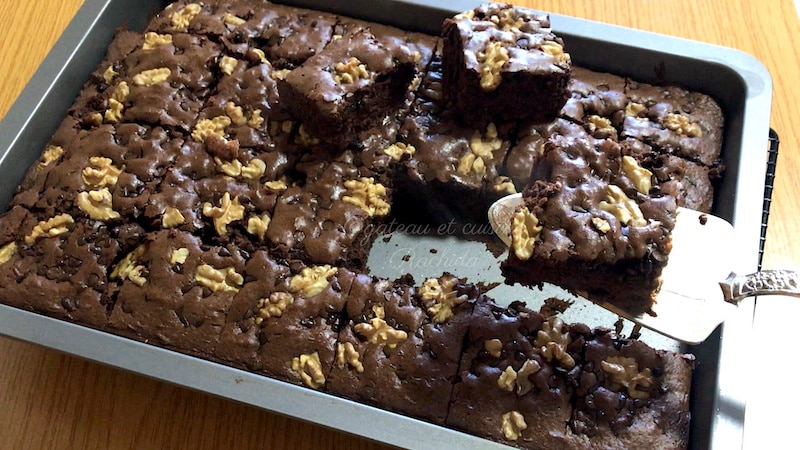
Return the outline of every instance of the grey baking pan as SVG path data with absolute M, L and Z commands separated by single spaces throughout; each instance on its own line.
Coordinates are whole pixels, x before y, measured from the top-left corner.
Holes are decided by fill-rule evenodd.
M 727 117 L 723 156 L 728 172 L 717 194 L 715 213 L 733 222 L 738 246 L 734 269 L 743 273 L 755 272 L 758 260 L 766 147 L 772 94 L 772 80 L 764 67 L 752 57 L 736 50 L 568 17 L 552 15 L 553 29 L 564 37 L 575 64 L 595 70 L 611 72 L 646 82 L 666 81 L 710 94 L 720 102 Z M 173 383 L 203 391 L 401 447 L 412 448 L 504 447 L 464 434 L 296 386 L 58 320 L 0 305 L 0 334 Z M 142 29 L 151 15 L 168 4 L 158 0 L 87 0 L 0 125 L 0 211 L 4 210 L 28 167 L 36 160 L 92 70 L 101 61 L 116 29 L 124 24 L 130 30 Z M 748 365 L 735 355 L 750 344 L 754 301 L 742 302 L 737 313 L 721 326 L 701 345 L 685 347 L 650 336 L 643 336 L 646 343 L 694 353 L 698 360 L 693 382 L 691 448 L 741 448 Z M 475 6 L 477 2 L 398 0 L 383 1 L 365 0 L 336 1 L 308 0 L 291 3 L 437 34 L 443 18 Z M 389 269 L 392 249 L 406 245 L 403 236 L 393 236 L 387 245 L 378 245 L 370 257 L 370 267 L 378 274 Z M 610 326 L 609 318 L 579 311 L 598 324 Z M 480 271 L 475 276 L 493 276 L 490 268 L 482 269 L 476 264 L 467 269 Z M 449 260 L 450 270 L 458 272 L 458 260 Z M 469 243 L 454 242 L 468 251 Z

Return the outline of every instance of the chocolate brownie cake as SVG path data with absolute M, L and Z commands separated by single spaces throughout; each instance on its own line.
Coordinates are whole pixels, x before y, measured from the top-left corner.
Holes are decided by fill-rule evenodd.
M 571 65 L 562 40 L 550 32 L 548 15 L 502 4 L 487 4 L 446 21 L 441 38 L 333 14 L 251 0 L 218 0 L 202 2 L 177 1 L 156 15 L 142 32 L 120 31 L 0 219 L 0 303 L 59 318 L 524 448 L 638 447 L 642 444 L 680 448 L 686 445 L 692 356 L 653 349 L 641 342 L 529 310 L 518 301 L 504 307 L 456 272 L 415 281 L 411 274 L 392 280 L 369 274 L 368 259 L 377 228 L 391 220 L 449 221 L 454 218 L 485 221 L 485 207 L 505 194 L 524 190 L 526 205 L 509 260 L 502 265 L 508 280 L 533 285 L 548 281 L 603 297 L 621 297 L 647 311 L 657 275 L 669 252 L 669 236 L 676 204 L 707 210 L 712 206 L 714 180 L 720 177 L 721 111 L 711 98 L 673 86 L 660 87 Z M 479 67 L 463 63 L 484 54 L 490 42 L 509 64 L 490 64 L 488 90 L 480 85 Z M 358 89 L 332 89 L 334 75 Z M 595 277 L 569 277 L 577 270 Z M 344 80 L 345 66 L 356 70 Z
M 528 118 L 535 121 L 553 120 L 567 98 L 566 88 L 570 75 L 570 58 L 561 39 L 551 32 L 548 15 L 509 5 L 489 3 L 445 20 L 442 32 L 444 51 L 443 64 L 445 91 L 454 101 L 462 118 L 473 125 L 481 127 L 492 121 L 504 121 Z

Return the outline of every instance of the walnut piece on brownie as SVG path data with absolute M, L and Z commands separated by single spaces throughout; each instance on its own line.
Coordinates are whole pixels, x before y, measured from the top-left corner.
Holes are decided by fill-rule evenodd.
M 550 31 L 549 15 L 505 4 L 488 3 L 445 20 L 442 31 L 444 51 L 444 68 L 446 91 L 460 112 L 462 119 L 476 126 L 484 126 L 490 120 L 511 120 L 527 118 L 536 121 L 548 121 L 555 117 L 566 101 L 571 62 L 562 40 Z
M 523 192 L 524 203 L 514 215 L 512 226 L 512 248 L 502 270 L 507 282 L 535 286 L 548 282 L 597 301 L 609 302 L 635 313 L 649 313 L 660 285 L 659 278 L 671 248 L 671 231 L 675 224 L 676 200 L 674 196 L 652 189 L 653 176 L 650 171 L 641 167 L 636 159 L 622 153 L 622 147 L 611 139 L 593 137 L 577 127 L 570 134 L 553 136 L 545 145 L 544 155 L 533 171 L 531 181 Z
M 282 100 L 291 113 L 301 121 L 311 135 L 324 137 L 337 147 L 348 143 L 358 132 L 366 129 L 395 109 L 399 109 L 404 102 L 408 88 L 415 74 L 415 57 L 409 48 L 394 41 L 380 40 L 365 29 L 357 28 L 347 35 L 333 41 L 320 52 L 278 81 L 278 90 Z

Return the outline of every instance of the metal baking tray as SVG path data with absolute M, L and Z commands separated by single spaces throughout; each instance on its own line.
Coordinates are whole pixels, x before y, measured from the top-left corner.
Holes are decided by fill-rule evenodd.
M 772 92 L 771 76 L 760 62 L 739 50 L 552 14 L 552 28 L 564 38 L 574 63 L 590 69 L 610 72 L 645 82 L 667 81 L 712 95 L 722 105 L 726 118 L 723 157 L 728 172 L 717 192 L 714 213 L 732 221 L 736 233 L 738 258 L 732 266 L 741 273 L 756 271 L 759 256 L 767 141 Z M 0 305 L 0 334 L 126 370 L 245 403 L 393 445 L 408 448 L 505 448 L 472 436 L 265 377 L 55 319 Z M 87 0 L 0 124 L 0 211 L 4 211 L 28 167 L 36 160 L 93 69 L 99 64 L 117 28 L 124 26 L 131 30 L 142 30 L 151 16 L 168 4 L 160 0 Z M 736 355 L 750 344 L 755 303 L 751 299 L 740 304 L 737 312 L 700 345 L 684 347 L 648 334 L 642 337 L 650 345 L 694 353 L 697 358 L 691 401 L 692 424 L 691 449 L 741 448 L 749 366 Z M 437 34 L 443 18 L 476 6 L 477 1 L 413 0 L 305 0 L 280 2 L 343 14 L 412 30 Z M 389 257 L 379 255 L 407 245 L 417 245 L 420 252 L 428 252 L 430 242 L 404 243 L 405 236 L 393 236 L 386 245 L 376 245 L 369 264 L 374 274 L 390 270 Z M 579 316 L 588 314 L 589 324 L 610 325 L 608 317 L 594 315 L 599 308 L 575 307 Z M 458 262 L 446 262 L 458 276 L 492 276 L 491 268 L 471 267 L 480 273 L 458 273 Z M 473 242 L 447 242 L 466 251 Z

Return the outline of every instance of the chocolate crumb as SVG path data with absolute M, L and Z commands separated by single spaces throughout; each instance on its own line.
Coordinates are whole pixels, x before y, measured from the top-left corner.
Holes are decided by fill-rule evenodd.
M 623 318 L 620 316 L 614 325 L 616 335 L 621 335 L 623 330 L 624 324 Z
M 574 303 L 571 301 L 565 300 L 553 297 L 545 299 L 544 304 L 540 308 L 539 312 L 543 315 L 548 317 L 563 313 Z

